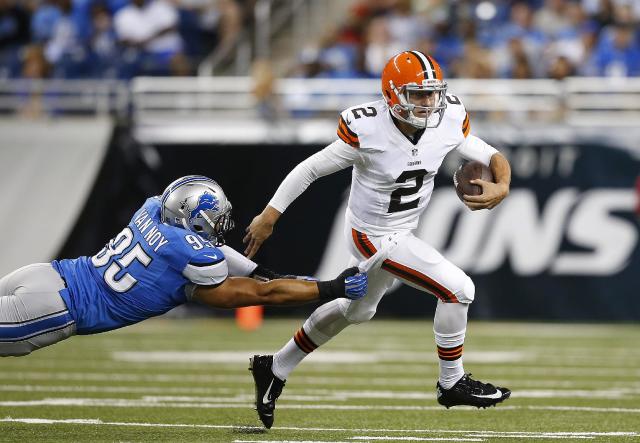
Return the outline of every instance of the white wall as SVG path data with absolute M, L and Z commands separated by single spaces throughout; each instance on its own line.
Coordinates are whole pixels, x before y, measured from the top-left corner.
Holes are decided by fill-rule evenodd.
M 56 120 L 36 120 L 5 118 L 0 121 L 0 276 L 26 264 L 50 261 L 64 243 L 86 201 L 106 152 L 113 124 L 108 118 L 68 118 Z

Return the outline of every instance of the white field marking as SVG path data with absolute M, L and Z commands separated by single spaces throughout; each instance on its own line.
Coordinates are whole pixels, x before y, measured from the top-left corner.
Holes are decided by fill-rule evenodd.
M 95 407 L 120 407 L 124 408 L 133 407 L 138 408 L 143 407 L 154 408 L 158 407 L 169 408 L 232 409 L 251 408 L 255 405 L 251 402 L 244 403 L 226 402 L 215 403 L 199 402 L 170 402 L 156 401 L 152 399 L 85 398 L 47 398 L 40 400 L 10 401 L 0 401 L 0 407 L 64 406 Z M 394 411 L 443 411 L 442 406 L 402 405 L 354 405 L 320 404 L 307 405 L 282 403 L 277 407 L 281 409 L 304 410 L 340 410 L 363 411 L 379 410 Z M 640 414 L 640 408 L 608 408 L 565 406 L 499 406 L 498 411 L 517 410 L 539 410 L 581 412 L 599 412 Z M 478 411 L 473 406 L 456 407 L 456 411 Z
M 339 441 L 331 441 L 309 440 L 266 440 L 260 439 L 262 440 L 233 440 L 232 443 L 256 443 L 260 442 L 277 443 L 351 443 L 353 442 Z
M 258 351 L 226 351 L 222 352 L 190 351 L 118 351 L 112 353 L 112 358 L 119 361 L 136 362 L 156 362 L 179 364 L 188 363 L 247 363 L 249 355 L 262 354 Z M 344 351 L 325 351 L 321 353 L 313 353 L 306 358 L 304 362 L 333 364 L 338 363 L 351 363 L 412 362 L 437 362 L 437 355 L 433 352 L 423 352 L 373 351 L 362 352 Z M 480 363 L 510 363 L 535 360 L 537 356 L 518 351 L 495 351 L 475 352 L 465 352 L 465 358 Z
M 587 398 L 610 399 L 632 398 L 640 395 L 640 389 L 635 389 L 615 388 L 605 390 L 601 389 L 597 390 L 516 390 L 511 393 L 514 398 Z
M 157 387 L 125 386 L 101 386 L 89 385 L 79 386 L 75 385 L 71 386 L 51 385 L 0 385 L 0 392 L 81 392 L 104 393 L 110 393 L 161 394 L 171 393 L 182 394 L 188 393 L 193 394 L 237 394 L 242 389 L 218 387 L 214 388 L 202 386 L 200 387 L 165 387 L 161 386 Z M 249 395 L 248 389 L 245 394 Z
M 640 433 L 636 432 L 545 432 L 540 433 L 525 431 L 507 431 L 432 429 L 406 429 L 328 428 L 310 427 L 306 428 L 300 427 L 278 427 L 272 429 L 291 431 L 321 432 L 384 433 L 459 434 L 470 437 L 497 437 L 528 436 L 532 438 L 541 437 L 571 438 L 590 437 L 639 437 Z M 164 423 L 134 422 L 105 422 L 99 419 L 55 419 L 33 418 L 20 418 L 4 417 L 0 422 L 8 422 L 32 424 L 60 424 L 117 426 L 129 427 L 190 428 L 223 429 L 263 430 L 263 427 L 202 424 Z
M 141 400 L 152 402 L 201 402 L 210 403 L 233 402 L 248 402 L 253 401 L 254 395 L 253 391 L 227 388 L 209 388 L 205 387 L 191 388 L 169 387 L 153 387 L 73 386 L 60 386 L 6 385 L 0 387 L 0 391 L 19 392 L 66 392 L 156 394 L 172 393 L 177 394 L 202 394 L 200 395 L 176 395 L 144 396 Z M 434 400 L 435 394 L 431 392 L 389 391 L 327 390 L 303 390 L 299 389 L 287 391 L 287 395 L 280 401 L 291 402 L 346 401 L 354 399 L 430 400 Z M 514 390 L 512 396 L 518 398 L 585 398 L 618 399 L 633 398 L 640 395 L 640 388 L 616 388 L 607 390 Z M 229 394 L 226 396 L 211 396 L 211 394 Z
M 213 375 L 209 374 L 203 375 L 182 373 L 178 374 L 143 374 L 121 373 L 67 372 L 0 372 L 0 379 L 43 380 L 90 381 L 133 382 L 178 383 L 223 383 L 227 382 L 238 383 L 249 383 L 251 378 L 246 375 Z M 424 385 L 424 377 L 409 378 L 405 377 L 378 377 L 366 378 L 353 376 L 355 377 L 307 376 L 297 376 L 295 380 L 297 384 L 322 385 L 337 385 L 341 384 L 352 386 L 401 386 L 414 387 Z
M 253 401 L 254 395 L 253 389 L 201 386 L 197 387 L 159 386 L 144 387 L 140 386 L 54 385 L 0 385 L 0 392 L 50 392 L 97 393 L 153 394 L 176 394 L 176 400 L 190 394 L 197 394 L 196 398 L 202 401 L 209 398 L 204 396 L 225 394 L 233 398 Z M 368 390 L 341 390 L 292 388 L 287 390 L 286 396 L 281 400 L 288 401 L 342 401 L 350 399 L 387 399 L 430 400 L 434 398 L 434 393 L 408 391 Z M 621 396 L 640 393 L 640 383 L 631 383 L 626 386 L 622 382 L 621 385 L 625 387 L 602 391 L 602 395 Z M 520 396 L 521 392 L 530 392 L 529 398 L 545 398 L 547 391 L 524 391 L 514 390 L 514 395 Z M 554 394 L 559 393 L 556 397 L 571 397 L 564 394 L 568 391 L 549 391 Z M 575 383 L 558 382 L 557 385 L 561 387 L 572 387 Z M 510 383 L 505 380 L 500 381 L 509 386 L 519 381 Z M 591 393 L 596 391 L 582 390 L 588 393 L 584 396 L 589 397 Z M 550 383 L 541 383 L 541 387 L 549 387 Z M 530 386 L 536 384 L 526 383 Z
M 292 401 L 333 401 L 337 400 L 344 401 L 352 399 L 384 399 L 407 400 L 431 400 L 435 398 L 435 392 L 378 391 L 325 391 L 324 393 L 314 395 L 288 394 L 281 400 Z M 531 390 L 513 391 L 512 396 L 519 398 L 583 398 L 616 399 L 633 398 L 640 395 L 640 389 L 611 389 L 607 390 Z M 218 402 L 223 401 L 227 398 L 217 397 L 189 396 L 147 396 L 142 398 L 151 401 L 190 402 Z M 253 394 L 239 394 L 228 398 L 228 401 L 249 401 L 253 399 Z
M 43 380 L 88 381 L 133 382 L 176 383 L 223 383 L 227 382 L 238 383 L 249 383 L 251 379 L 245 375 L 214 375 L 208 374 L 204 375 L 192 374 L 145 374 L 123 373 L 66 372 L 0 372 L 0 379 Z M 424 377 L 410 379 L 406 377 L 377 377 L 369 378 L 355 377 L 297 376 L 295 381 L 300 384 L 322 385 L 333 384 L 376 386 L 412 386 L 421 385 L 424 381 Z
M 480 438 L 466 438 L 444 437 L 432 437 L 396 436 L 356 436 L 349 439 L 354 440 L 374 440 L 397 441 L 455 441 L 478 442 L 482 442 L 487 440 Z

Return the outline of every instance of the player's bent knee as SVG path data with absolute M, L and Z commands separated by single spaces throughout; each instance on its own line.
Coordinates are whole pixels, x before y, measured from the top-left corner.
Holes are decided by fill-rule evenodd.
M 461 291 L 456 292 L 456 297 L 460 303 L 472 303 L 476 295 L 476 285 L 473 284 L 473 280 L 466 275 L 465 276 L 464 283 Z
M 462 291 L 457 294 L 458 300 L 462 303 L 472 303 L 475 297 L 475 285 L 470 277 L 466 276 L 465 282 Z
M 375 308 L 370 309 L 362 310 L 355 310 L 351 312 L 347 311 L 345 314 L 345 319 L 351 324 L 358 324 L 366 322 L 372 319 L 376 312 Z
M 354 325 L 366 322 L 372 319 L 375 314 L 376 316 L 376 310 L 375 306 L 365 309 L 357 309 L 347 310 L 344 314 L 344 318 L 350 323 Z

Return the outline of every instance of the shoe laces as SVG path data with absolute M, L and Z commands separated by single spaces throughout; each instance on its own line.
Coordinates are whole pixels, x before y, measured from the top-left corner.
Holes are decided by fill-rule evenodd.
M 470 388 L 479 393 L 495 392 L 497 389 L 493 384 L 489 383 L 484 383 L 478 380 L 471 378 L 472 374 L 468 372 L 465 377 Z

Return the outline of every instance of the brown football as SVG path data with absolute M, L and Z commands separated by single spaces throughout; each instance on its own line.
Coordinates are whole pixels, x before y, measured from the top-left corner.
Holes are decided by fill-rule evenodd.
M 478 195 L 482 194 L 482 187 L 478 185 L 472 184 L 469 182 L 474 179 L 480 179 L 491 182 L 494 182 L 494 177 L 489 167 L 477 161 L 469 161 L 461 165 L 454 174 L 453 179 L 454 184 L 458 197 L 463 201 L 463 195 Z

